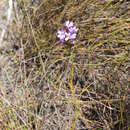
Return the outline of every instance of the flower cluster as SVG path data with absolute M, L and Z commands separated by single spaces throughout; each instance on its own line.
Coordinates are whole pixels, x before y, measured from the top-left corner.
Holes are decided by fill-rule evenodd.
M 76 40 L 76 34 L 77 36 L 78 27 L 77 29 L 73 22 L 67 21 L 66 21 L 63 28 L 58 30 L 57 35 L 58 39 L 59 37 L 59 42 L 62 43 L 64 43 L 68 41 L 68 40 L 72 40 L 72 42 L 75 38 Z

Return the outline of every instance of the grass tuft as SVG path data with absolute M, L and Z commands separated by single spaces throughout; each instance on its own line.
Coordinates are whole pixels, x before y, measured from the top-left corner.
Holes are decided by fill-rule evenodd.
M 129 8 L 130 2 L 126 0 L 54 0 L 45 0 L 29 1 L 19 0 L 17 3 L 17 9 L 14 22 L 17 26 L 16 30 L 18 30 L 17 50 L 13 49 L 10 53 L 12 53 L 13 57 L 11 66 L 13 66 L 13 78 L 9 78 L 9 71 L 6 70 L 7 80 L 9 80 L 9 86 L 12 86 L 12 90 L 8 94 L 1 89 L 0 104 L 0 128 L 12 130 L 88 130 L 126 130 L 130 128 L 129 123 L 129 112 L 128 108 L 129 104 L 129 70 L 130 30 Z M 63 25 L 66 20 L 74 21 L 76 25 L 79 29 L 78 36 L 74 44 L 70 43 L 63 45 L 58 44 L 58 40 L 56 34 L 58 29 Z

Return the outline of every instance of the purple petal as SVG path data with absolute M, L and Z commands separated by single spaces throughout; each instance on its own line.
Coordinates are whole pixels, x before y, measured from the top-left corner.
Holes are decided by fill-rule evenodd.
M 74 27 L 71 27 L 67 30 L 71 33 L 75 33 L 79 30 L 75 27 L 77 26 L 72 26 Z
M 60 38 L 59 42 L 60 44 L 64 44 L 65 42 L 65 40 L 61 40 Z
M 68 33 L 68 36 L 70 40 L 72 40 L 76 38 L 76 33 L 70 34 L 72 33 Z
M 67 27 L 68 27 L 70 22 L 68 21 L 66 21 L 64 25 Z
M 57 35 L 57 37 L 61 40 L 65 39 L 65 37 L 66 35 L 64 30 L 58 30 Z
M 68 28 L 75 26 L 74 25 L 74 23 L 69 21 L 66 21 L 64 25 Z
M 74 26 L 73 22 L 70 22 L 69 27 L 73 27 Z

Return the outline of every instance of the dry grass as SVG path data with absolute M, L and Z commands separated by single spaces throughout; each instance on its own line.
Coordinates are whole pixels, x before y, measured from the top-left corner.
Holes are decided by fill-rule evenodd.
M 27 3 L 22 0 L 17 2 L 16 17 L 14 20 L 14 24 L 17 28 L 13 31 L 18 33 L 13 37 L 15 42 L 13 47 L 14 48 L 7 53 L 12 55 L 12 63 L 8 65 L 7 69 L 2 72 L 7 75 L 8 89 L 5 91 L 1 89 L 0 104 L 0 128 L 10 130 L 125 130 L 129 129 L 129 113 L 128 109 L 129 103 L 129 82 L 130 80 L 129 75 L 130 67 L 129 63 L 130 37 L 130 14 L 129 10 L 130 4 L 127 0 L 81 0 L 38 0 L 33 3 Z M 79 29 L 78 36 L 74 45 L 70 43 L 63 45 L 58 45 L 56 34 L 58 28 L 68 19 L 74 21 Z M 10 77 L 10 72 L 12 73 L 12 77 Z M 6 91 L 10 89 L 8 93 Z

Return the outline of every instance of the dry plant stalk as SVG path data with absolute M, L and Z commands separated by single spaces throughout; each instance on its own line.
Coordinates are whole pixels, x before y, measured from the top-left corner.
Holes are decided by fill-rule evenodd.
M 7 19 L 6 27 L 8 27 L 11 17 L 13 6 L 13 1 L 11 0 L 9 0 L 8 4 L 9 4 L 8 12 Z M 0 38 L 0 44 L 2 44 L 3 40 L 4 37 L 6 32 L 6 28 L 5 27 L 2 31 Z

